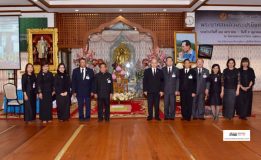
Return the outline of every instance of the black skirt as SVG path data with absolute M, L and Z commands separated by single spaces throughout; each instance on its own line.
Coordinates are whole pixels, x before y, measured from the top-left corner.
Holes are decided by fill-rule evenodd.
M 250 90 L 246 92 L 247 91 L 240 90 L 240 93 L 238 97 L 237 98 L 236 107 L 237 115 L 238 113 L 239 117 L 244 118 L 248 116 L 249 108 L 250 104 L 252 107 L 252 91 Z
M 53 120 L 52 119 L 52 93 L 50 92 L 43 92 L 42 95 L 43 93 L 43 98 L 44 99 L 40 100 L 40 120 L 45 121 Z
M 70 100 L 68 95 L 66 96 L 57 95 L 56 98 L 57 109 L 58 119 L 61 120 L 68 120 L 70 117 Z
M 224 89 L 224 93 L 223 106 L 223 116 L 226 118 L 233 118 L 235 113 L 235 107 L 236 97 L 236 93 L 235 89 Z
M 212 105 L 217 106 L 222 105 L 222 100 L 220 96 L 220 93 L 210 93 L 209 96 L 209 104 Z

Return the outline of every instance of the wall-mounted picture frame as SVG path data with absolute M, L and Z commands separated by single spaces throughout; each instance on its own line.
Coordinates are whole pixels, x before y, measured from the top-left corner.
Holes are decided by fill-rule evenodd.
M 196 32 L 185 32 L 181 31 L 179 32 L 174 32 L 174 51 L 175 63 L 184 63 L 182 62 L 186 59 L 189 59 L 192 63 L 196 63 L 198 57 L 197 52 L 197 43 Z
M 56 73 L 57 68 L 58 64 L 58 44 L 57 46 L 58 40 L 58 32 L 57 28 L 49 28 L 45 29 L 29 29 L 27 30 L 28 50 L 28 62 L 33 64 L 34 65 L 35 73 L 39 73 L 40 72 L 41 64 L 43 61 L 47 61 L 49 65 L 49 69 L 52 73 Z
M 198 50 L 198 58 L 209 59 L 213 58 L 212 57 L 213 47 L 213 45 L 199 45 Z

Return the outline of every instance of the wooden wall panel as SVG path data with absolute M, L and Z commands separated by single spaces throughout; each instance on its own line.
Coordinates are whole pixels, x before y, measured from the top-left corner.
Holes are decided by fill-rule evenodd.
M 80 48 L 85 46 L 86 42 L 84 42 L 84 38 L 87 32 L 100 26 L 101 24 L 109 22 L 121 15 L 128 20 L 135 23 L 140 24 L 143 28 L 152 30 L 157 36 L 158 42 L 159 47 L 169 48 L 173 48 L 174 31 L 190 31 L 192 30 L 184 27 L 184 13 L 121 13 L 123 14 L 115 13 L 56 13 L 56 27 L 58 28 L 59 36 L 59 44 L 58 42 L 60 48 Z

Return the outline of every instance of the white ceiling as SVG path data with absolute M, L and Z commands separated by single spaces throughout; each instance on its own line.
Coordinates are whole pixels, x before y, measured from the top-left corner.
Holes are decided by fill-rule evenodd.
M 18 7 L 20 8 L 14 7 L 0 7 L 0 11 L 9 11 L 15 10 L 19 11 L 17 10 L 24 11 L 43 11 L 39 8 L 34 6 L 30 7 Z
M 117 0 L 45 0 L 48 4 L 53 5 L 188 5 L 193 1 L 191 0 L 119 0 L 121 1 Z
M 192 0 L 120 0 L 122 1 L 116 0 L 95 0 L 97 1 L 89 0 L 75 0 L 77 1 L 71 0 L 45 0 L 51 7 L 47 7 L 39 1 L 35 3 L 45 9 L 49 12 L 60 12 L 64 13 L 71 12 L 76 12 L 76 10 L 81 13 L 83 12 L 98 13 L 121 12 L 129 13 L 132 12 L 187 12 L 192 11 L 196 8 L 200 6 L 206 0 L 196 0 L 196 4 L 194 2 L 192 8 L 188 6 L 194 1 Z M 127 2 L 130 5 L 136 5 L 140 7 L 128 7 Z M 108 7 L 104 7 L 107 5 L 111 6 L 115 6 L 115 8 Z M 151 7 L 147 7 L 145 6 L 150 5 L 155 6 L 155 8 L 150 6 Z M 103 7 L 99 7 L 96 6 L 99 5 L 103 5 Z M 113 5 L 117 1 L 118 5 Z M 121 1 L 122 9 L 119 4 Z M 70 8 L 71 5 L 75 6 L 73 7 L 75 8 Z M 169 5 L 176 6 L 172 8 Z M 66 8 L 62 8 L 65 4 Z M 107 2 L 105 3 L 101 3 L 102 1 Z M 89 4 L 92 7 L 88 7 Z M 160 5 L 157 3 L 161 2 Z M 64 5 L 60 7 L 59 6 L 59 5 Z M 182 7 L 179 6 L 181 5 Z M 87 7 L 82 7 L 85 6 Z
M 12 13 L 10 13 L 12 10 L 14 13 L 27 12 L 38 12 L 43 10 L 37 6 L 36 6 L 31 2 L 28 0 L 0 0 L 0 10 L 1 14 L 0 15 L 5 15 L 5 13 L 2 13 L 6 11 L 8 12 L 8 14 L 12 15 Z
M 206 3 L 206 5 L 200 7 L 198 10 L 209 10 L 216 11 L 214 10 L 231 11 L 261 11 L 261 0 L 208 0 Z
M 0 5 L 32 5 L 32 3 L 28 0 L 0 0 Z
M 261 0 L 208 0 L 206 3 L 208 4 L 215 5 L 261 5 Z
M 62 12 L 60 13 L 75 12 L 103 13 L 116 12 L 122 12 L 126 13 L 131 12 L 186 12 L 198 10 L 228 10 L 251 11 L 261 11 L 261 0 L 207 0 L 205 5 L 204 2 L 206 0 L 197 0 L 197 2 L 191 6 L 190 5 L 194 0 L 0 0 L 0 12 L 8 11 L 8 12 L 12 11 L 17 12 L 17 11 L 26 12 L 37 12 L 41 11 L 48 12 Z M 44 1 L 49 4 L 50 8 L 41 2 Z M 100 4 L 104 7 L 99 7 Z M 129 8 L 128 5 L 133 5 Z M 135 7 L 136 4 L 139 7 Z M 150 5 L 150 7 L 145 6 Z M 151 6 L 156 6 L 152 8 Z M 119 7 L 122 5 L 122 8 Z
M 261 11 L 261 7 L 249 7 L 233 6 L 203 6 L 198 9 L 199 10 L 203 10 L 207 11 L 205 10 L 212 11 Z

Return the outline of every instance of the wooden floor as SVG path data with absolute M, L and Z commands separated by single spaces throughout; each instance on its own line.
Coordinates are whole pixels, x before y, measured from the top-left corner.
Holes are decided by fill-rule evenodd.
M 179 119 L 172 121 L 163 121 L 159 122 L 155 121 L 148 122 L 144 119 L 113 119 L 108 123 L 98 123 L 95 118 L 88 122 L 81 123 L 77 120 L 71 120 L 68 122 L 58 122 L 57 120 L 47 125 L 43 125 L 39 122 L 27 125 L 21 120 L 4 120 L 0 121 L 0 159 L 17 160 L 47 160 L 51 159 L 76 160 L 151 160 L 188 160 L 243 160 L 252 160 L 261 159 L 261 93 L 255 93 L 254 100 L 254 112 L 257 116 L 249 118 L 247 121 L 242 121 L 235 117 L 232 121 L 222 119 L 218 122 L 214 122 L 210 119 L 203 121 L 198 121 L 184 122 Z M 251 129 L 251 142 L 222 142 L 222 129 Z

